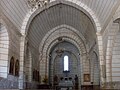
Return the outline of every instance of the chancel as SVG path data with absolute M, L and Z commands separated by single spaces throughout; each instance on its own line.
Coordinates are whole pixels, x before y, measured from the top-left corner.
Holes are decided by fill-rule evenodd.
M 23 90 L 36 89 L 45 90 L 43 89 L 52 90 L 103 90 L 107 89 L 116 90 L 120 90 L 120 0 L 0 0 L 0 89 Z

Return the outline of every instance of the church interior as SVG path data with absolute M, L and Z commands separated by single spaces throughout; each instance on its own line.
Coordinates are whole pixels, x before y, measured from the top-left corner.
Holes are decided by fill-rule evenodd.
M 120 90 L 120 0 L 0 0 L 0 90 L 6 89 L 25 90 L 33 89 L 44 90 L 91 90 Z

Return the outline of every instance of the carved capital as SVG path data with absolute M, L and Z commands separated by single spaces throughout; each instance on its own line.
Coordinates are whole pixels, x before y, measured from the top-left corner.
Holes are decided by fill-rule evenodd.
M 28 4 L 28 6 L 32 9 L 30 10 L 34 10 L 37 9 L 46 5 L 51 1 L 49 0 L 27 0 Z

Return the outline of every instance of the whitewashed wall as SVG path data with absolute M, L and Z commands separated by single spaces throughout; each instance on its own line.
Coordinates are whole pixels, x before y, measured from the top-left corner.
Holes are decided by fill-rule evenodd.
M 17 59 L 20 60 L 20 40 L 19 42 L 20 36 L 20 32 L 19 34 L 18 30 L 12 22 L 3 14 L 2 15 L 2 21 L 3 21 L 6 28 L 6 32 L 4 27 L 3 26 L 0 30 L 0 37 L 1 35 L 0 42 L 0 54 L 1 52 L 0 57 L 0 69 L 1 67 L 0 73 L 2 76 L 3 77 L 7 79 L 2 79 L 1 84 L 2 85 L 1 88 L 18 88 L 18 77 L 13 75 L 9 75 L 9 70 L 10 60 L 13 55 L 14 58 L 16 62 Z
M 119 82 L 117 81 L 120 81 L 119 79 L 120 77 L 120 73 L 119 69 L 120 71 L 119 59 L 120 55 L 119 48 L 120 47 L 119 44 L 120 37 L 119 32 L 119 24 L 114 22 L 114 21 L 120 17 L 120 6 L 119 6 L 115 13 L 108 24 L 108 25 L 105 30 L 103 34 L 103 39 L 104 55 L 104 59 L 106 60 L 105 65 L 106 63 L 106 71 L 105 75 L 106 83 L 106 88 L 113 88 L 117 89 L 120 88 L 120 87 L 117 86 L 119 86 Z
M 8 65 L 8 57 L 9 43 L 9 39 L 7 30 L 3 24 L 1 22 L 0 27 L 0 77 L 7 78 L 7 72 L 8 74 L 7 70 L 8 72 L 8 67 L 7 69 Z
M 113 49 L 112 56 L 112 81 L 120 81 L 120 31 L 118 31 L 117 35 L 115 37 Z
M 112 81 L 115 83 L 115 82 L 119 82 L 120 84 L 120 20 L 118 22 L 118 30 L 116 31 L 116 35 L 115 36 L 113 49 L 112 56 Z M 120 19 L 120 6 L 119 6 L 114 16 L 114 18 L 115 20 L 119 18 Z M 114 86 L 114 87 L 118 88 L 116 84 Z M 120 88 L 120 87 L 119 86 L 119 88 Z

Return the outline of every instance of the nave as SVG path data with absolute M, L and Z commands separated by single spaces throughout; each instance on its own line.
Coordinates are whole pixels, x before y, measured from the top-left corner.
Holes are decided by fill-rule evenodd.
M 6 89 L 27 90 L 25 89 L 31 90 L 35 89 L 62 90 L 106 90 L 104 89 L 113 90 L 120 90 L 120 0 L 0 0 L 0 89 Z

